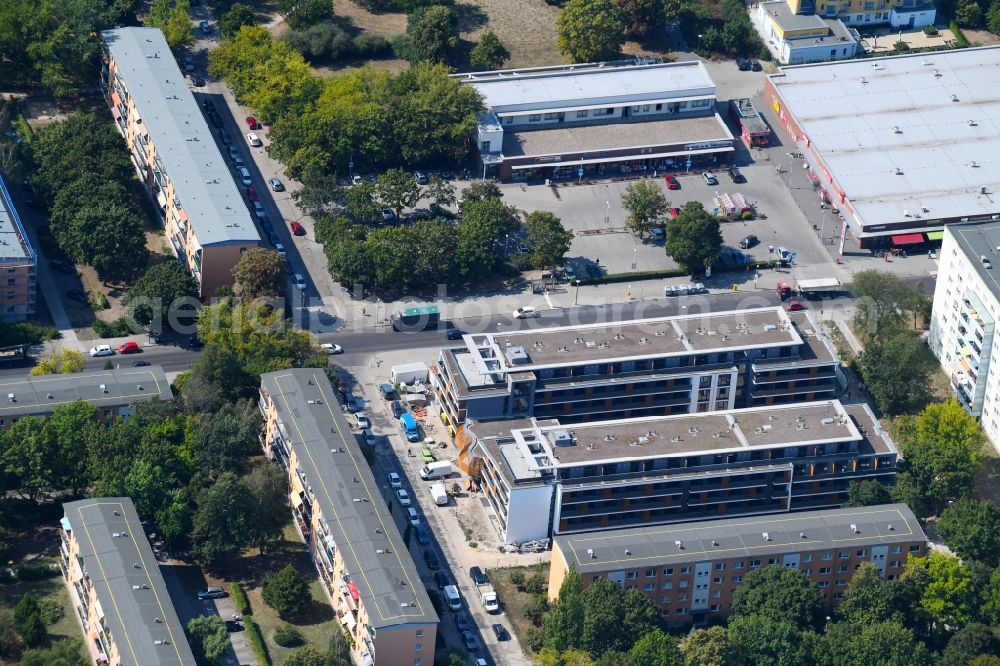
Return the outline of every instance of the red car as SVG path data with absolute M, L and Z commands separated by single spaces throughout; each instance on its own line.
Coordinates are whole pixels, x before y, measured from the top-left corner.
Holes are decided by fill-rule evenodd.
M 790 312 L 802 311 L 807 309 L 805 305 L 801 302 L 797 300 L 793 300 L 788 303 L 786 309 Z
M 122 354 L 140 353 L 142 350 L 135 341 L 127 341 L 119 347 L 118 352 Z
M 292 232 L 295 236 L 303 236 L 307 233 L 303 226 L 299 223 L 294 221 L 290 223 L 290 227 Z
M 250 130 L 254 130 L 259 129 L 261 126 L 256 117 L 251 115 L 251 116 L 246 117 L 246 122 Z
M 664 178 L 666 185 L 669 190 L 677 190 L 681 189 L 681 187 L 675 176 L 671 174 L 666 174 Z
M 679 215 L 682 209 L 675 207 L 667 209 L 671 218 L 672 219 L 676 219 Z
M 259 196 L 254 187 L 249 185 L 246 189 L 246 193 L 249 201 L 254 202 L 259 201 Z

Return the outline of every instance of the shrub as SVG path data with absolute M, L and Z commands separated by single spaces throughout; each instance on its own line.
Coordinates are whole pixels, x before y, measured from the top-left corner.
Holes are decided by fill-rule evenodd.
M 39 615 L 44 625 L 50 626 L 58 622 L 64 615 L 64 609 L 61 603 L 54 599 L 44 598 L 39 600 L 38 604 L 39 610 Z
M 518 591 L 524 591 L 525 575 L 523 571 L 519 569 L 515 569 L 511 571 L 509 578 L 511 582 L 515 587 Z
M 523 606 L 523 613 L 526 619 L 527 619 L 537 626 L 541 625 L 542 617 L 548 609 L 548 602 L 544 595 L 536 594 Z
M 371 58 L 383 56 L 391 54 L 392 48 L 388 40 L 379 36 L 367 34 L 361 34 L 353 39 L 353 50 L 356 57 L 361 58 Z
M 109 323 L 99 319 L 94 321 L 93 328 L 96 335 L 101 338 L 125 337 L 134 333 L 125 318 L 120 318 Z
M 906 42 L 902 41 L 897 41 L 894 45 L 894 49 L 898 52 L 904 52 L 909 51 L 910 47 Z
M 303 635 L 294 627 L 287 624 L 275 631 L 273 638 L 274 642 L 280 646 L 285 647 L 295 647 L 303 643 Z
M 923 28 L 923 33 L 929 36 L 934 36 L 939 34 L 937 29 L 934 25 L 930 25 Z
M 45 639 L 47 634 L 44 625 L 37 612 L 28 616 L 24 622 L 19 627 L 19 632 L 24 643 L 31 647 L 41 644 Z
M 292 617 L 300 613 L 311 599 L 308 584 L 300 573 L 291 565 L 287 565 L 278 572 L 264 577 L 262 599 L 284 617 Z
M 18 579 L 24 581 L 35 581 L 56 576 L 58 570 L 48 565 L 40 564 L 23 564 L 17 568 L 16 573 Z
M 951 20 L 948 27 L 955 37 L 955 46 L 958 48 L 966 48 L 972 45 L 971 44 L 964 35 L 955 20 Z
M 529 578 L 527 580 L 525 584 L 525 591 L 531 594 L 536 595 L 544 594 L 546 592 L 548 585 L 548 579 L 546 575 L 540 572 L 536 572 Z
M 252 619 L 244 618 L 245 631 L 252 650 L 256 655 L 261 666 L 270 666 L 271 662 L 264 640 L 257 625 Z
M 544 630 L 540 627 L 532 626 L 527 629 L 525 636 L 525 641 L 528 647 L 531 651 L 536 652 L 542 648 L 544 641 Z
M 252 610 L 245 592 L 239 583 L 234 582 L 230 584 L 230 594 L 234 604 L 237 613 L 244 616 L 252 614 Z

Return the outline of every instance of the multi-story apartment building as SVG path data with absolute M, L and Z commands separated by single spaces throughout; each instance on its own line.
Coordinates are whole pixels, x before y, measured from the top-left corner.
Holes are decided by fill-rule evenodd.
M 785 0 L 792 12 L 798 14 L 815 14 L 832 19 L 839 19 L 849 26 L 863 27 L 889 23 L 895 28 L 921 28 L 934 23 L 936 13 L 933 4 L 920 0 Z
M 836 400 L 693 414 L 565 424 L 556 420 L 478 423 L 468 428 L 475 441 L 471 455 L 478 458 L 479 487 L 489 504 L 493 523 L 504 543 L 522 543 L 564 534 L 734 516 L 841 507 L 852 481 L 875 479 L 891 484 L 895 479 L 898 449 L 866 404 L 846 405 Z
M 97 407 L 99 418 L 108 419 L 128 416 L 134 411 L 133 404 L 160 399 L 167 401 L 174 399 L 170 386 L 161 366 L 94 371 L 56 375 L 30 376 L 0 381 L 0 428 L 9 428 L 20 418 L 26 416 L 44 417 L 52 413 L 57 407 L 81 400 Z
M 309 543 L 310 552 L 339 619 L 350 635 L 353 655 L 357 663 L 385 666 L 431 666 L 434 662 L 438 618 L 407 548 L 402 539 L 356 439 L 342 413 L 329 380 L 323 370 L 303 368 L 263 374 L 259 403 L 265 422 L 262 443 L 266 455 L 288 472 L 291 504 Z
M 456 429 L 469 420 L 478 421 L 534 417 L 539 419 L 556 418 L 562 423 L 711 411 L 835 398 L 843 383 L 836 352 L 807 312 L 789 313 L 780 307 L 687 315 L 463 336 L 465 347 L 443 348 L 430 376 L 445 417 Z
M 1000 345 L 995 345 L 996 324 L 1000 316 L 1000 258 L 997 253 L 1000 246 L 1000 221 L 950 225 L 945 228 L 934 297 L 929 338 L 929 344 L 950 379 L 955 395 L 971 414 L 979 419 L 984 431 L 996 449 L 1000 449 Z
M 0 294 L 0 321 L 7 322 L 24 321 L 35 312 L 37 268 L 37 255 L 32 247 L 2 176 L 0 176 L 0 268 L 3 272 L 3 282 Z
M 117 126 L 125 138 L 140 177 L 164 219 L 166 236 L 173 251 L 198 282 L 200 295 L 204 298 L 212 297 L 220 286 L 232 284 L 231 271 L 245 250 L 259 245 L 260 237 L 250 214 L 179 67 L 160 30 L 155 28 L 129 27 L 103 31 L 104 53 L 101 84 Z
M 915 516 L 904 503 L 767 516 L 713 520 L 653 528 L 629 529 L 556 537 L 553 545 L 548 593 L 550 599 L 557 599 L 561 585 L 570 567 L 580 574 L 584 587 L 603 577 L 647 594 L 670 625 L 699 624 L 730 615 L 733 595 L 748 573 L 770 565 L 798 569 L 818 584 L 831 608 L 839 602 L 850 579 L 863 562 L 871 562 L 886 579 L 894 579 L 903 572 L 908 555 L 920 556 L 926 554 L 927 540 Z
M 95 666 L 194 666 L 196 662 L 168 593 L 157 562 L 130 498 L 95 498 L 66 503 L 61 521 L 60 565 L 76 616 L 81 624 L 88 650 Z

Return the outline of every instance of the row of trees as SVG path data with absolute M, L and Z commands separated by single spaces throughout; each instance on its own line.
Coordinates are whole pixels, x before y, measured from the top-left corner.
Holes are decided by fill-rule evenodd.
M 43 128 L 25 145 L 32 185 L 40 196 L 50 204 L 52 232 L 61 249 L 75 262 L 91 264 L 103 280 L 128 278 L 146 264 L 147 256 L 143 226 L 136 204 L 130 192 L 135 172 L 123 139 L 110 122 L 86 113 L 77 113 L 65 121 Z
M 938 4 L 938 8 L 942 13 L 955 20 L 958 26 L 964 28 L 986 28 L 992 33 L 1000 35 L 1000 0 L 944 0 Z
M 749 18 L 746 7 L 741 0 L 716 0 L 709 4 L 688 0 L 679 0 L 670 4 L 674 7 L 684 38 L 690 47 L 699 50 L 704 56 L 714 52 L 734 56 L 755 57 L 770 59 L 771 55 L 767 47 L 761 40 Z

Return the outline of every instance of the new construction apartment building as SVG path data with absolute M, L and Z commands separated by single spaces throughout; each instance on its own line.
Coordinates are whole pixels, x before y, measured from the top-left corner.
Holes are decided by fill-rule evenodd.
M 345 419 L 326 374 L 321 369 L 288 369 L 262 375 L 258 402 L 265 421 L 262 443 L 266 455 L 288 472 L 290 502 L 308 540 L 310 552 L 341 623 L 350 635 L 353 655 L 358 665 L 431 666 L 434 662 L 438 617 L 355 437 Z
M 830 606 L 838 604 L 854 572 L 866 561 L 874 565 L 886 579 L 894 579 L 903 572 L 908 555 L 924 556 L 928 542 L 915 516 L 905 504 L 884 505 L 743 518 L 711 520 L 654 528 L 625 529 L 556 537 L 553 545 L 548 593 L 550 599 L 557 599 L 561 585 L 570 567 L 580 574 L 584 587 L 603 577 L 648 595 L 668 624 L 701 624 L 730 614 L 733 595 L 747 574 L 766 566 L 781 566 L 801 571 L 818 585 Z
M 471 450 L 492 523 L 504 544 L 522 543 L 565 534 L 708 519 L 839 507 L 847 500 L 850 483 L 868 478 L 893 483 L 899 450 L 867 405 L 823 401 L 688 414 L 565 424 L 557 419 L 478 423 L 467 429 L 474 441 Z
M 0 290 L 0 322 L 14 322 L 23 321 L 35 313 L 37 272 L 37 255 L 29 240 L 2 176 L 0 176 L 0 268 L 3 272 L 2 290 Z
M 702 412 L 834 398 L 844 383 L 835 351 L 807 312 L 789 313 L 780 307 L 754 309 L 608 322 L 583 325 L 464 335 L 464 346 L 441 349 L 437 364 L 431 367 L 431 379 L 445 419 L 457 430 L 468 421 L 526 418 L 557 419 L 562 423 Z
M 125 138 L 141 180 L 163 216 L 166 236 L 171 249 L 197 281 L 201 298 L 213 297 L 220 286 L 233 284 L 231 272 L 245 250 L 259 245 L 260 237 L 250 214 L 167 42 L 159 28 L 128 27 L 103 31 L 104 59 L 101 74 L 101 85 L 117 127 Z
M 86 646 L 96 666 L 195 666 L 195 659 L 185 637 L 184 629 L 172 604 L 152 549 L 145 535 L 131 499 L 122 497 L 86 499 L 65 504 L 60 533 L 60 566 L 77 619 L 81 624 Z

